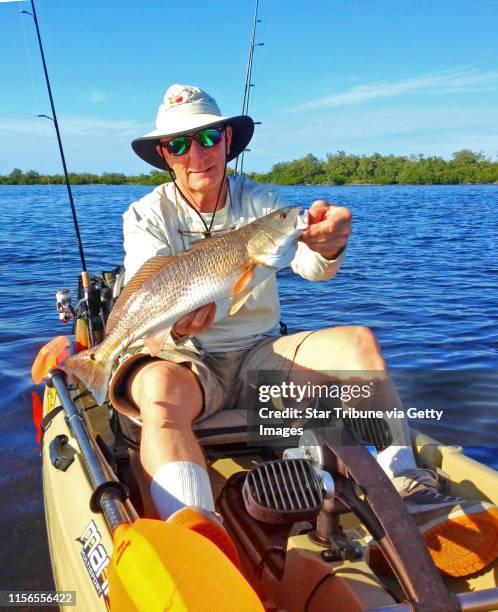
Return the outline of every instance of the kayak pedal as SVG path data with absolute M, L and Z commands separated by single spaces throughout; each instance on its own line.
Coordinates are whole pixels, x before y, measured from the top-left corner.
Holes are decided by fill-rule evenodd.
M 252 468 L 247 474 L 242 491 L 243 497 L 247 512 L 255 519 L 267 523 L 280 524 L 311 520 L 318 516 L 323 500 L 322 484 L 315 470 L 308 461 L 301 459 L 268 461 Z

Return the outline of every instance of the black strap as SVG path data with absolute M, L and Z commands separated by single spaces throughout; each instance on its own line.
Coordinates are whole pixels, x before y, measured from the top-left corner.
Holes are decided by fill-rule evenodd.
M 63 406 L 57 406 L 45 415 L 41 421 L 40 426 L 43 433 L 42 434 L 42 438 L 43 440 L 43 435 L 50 425 L 50 424 L 55 417 L 63 410 Z
M 110 418 L 110 425 L 115 437 L 113 448 L 113 455 L 116 462 L 117 473 L 119 480 L 125 483 L 129 491 L 130 497 L 135 508 L 140 516 L 144 516 L 144 511 L 140 488 L 130 464 L 130 460 L 129 449 L 138 450 L 139 446 L 131 440 L 124 434 L 117 411 L 113 408 Z

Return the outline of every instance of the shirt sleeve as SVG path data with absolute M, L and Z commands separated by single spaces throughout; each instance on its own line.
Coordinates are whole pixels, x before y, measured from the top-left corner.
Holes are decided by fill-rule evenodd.
M 320 254 L 311 250 L 304 242 L 298 242 L 298 246 L 296 254 L 291 264 L 293 271 L 309 281 L 322 281 L 329 280 L 335 276 L 341 265 L 345 255 L 345 250 L 341 252 L 339 256 L 334 260 L 330 260 L 324 257 Z
M 146 261 L 152 257 L 158 255 L 170 255 L 171 251 L 168 240 L 163 229 L 151 219 L 146 217 L 141 214 L 139 209 L 134 202 L 123 216 L 123 227 L 125 258 L 124 257 L 125 275 L 125 284 L 129 281 Z

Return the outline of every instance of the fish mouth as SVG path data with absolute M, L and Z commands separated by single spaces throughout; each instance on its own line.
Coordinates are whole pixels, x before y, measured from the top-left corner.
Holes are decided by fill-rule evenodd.
M 307 228 L 309 224 L 309 215 L 308 210 L 302 209 L 298 214 L 295 221 L 294 225 L 294 229 L 301 230 L 303 230 Z

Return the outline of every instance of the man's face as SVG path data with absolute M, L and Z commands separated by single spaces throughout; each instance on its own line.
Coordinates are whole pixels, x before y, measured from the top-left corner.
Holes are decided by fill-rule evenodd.
M 226 152 L 230 147 L 232 136 L 232 128 L 228 125 L 222 133 L 222 138 L 219 144 L 206 148 L 200 145 L 196 140 L 192 139 L 189 151 L 183 155 L 173 155 L 162 145 L 162 153 L 180 185 L 192 192 L 209 193 L 218 190 L 225 173 L 225 166 Z

